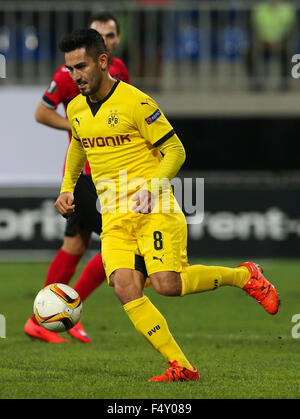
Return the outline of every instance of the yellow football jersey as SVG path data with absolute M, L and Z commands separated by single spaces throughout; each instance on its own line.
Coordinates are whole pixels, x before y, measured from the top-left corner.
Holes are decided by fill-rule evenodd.
M 131 199 L 139 186 L 145 182 L 150 182 L 157 172 L 162 156 L 157 147 L 170 138 L 176 133 L 154 100 L 133 86 L 118 80 L 107 96 L 100 102 L 92 103 L 89 98 L 81 95 L 76 96 L 68 105 L 67 112 L 73 135 L 68 156 L 65 175 L 61 191 L 73 191 L 78 176 L 86 159 L 89 161 L 93 180 L 99 197 L 103 216 L 103 225 L 113 218 L 128 214 L 134 203 Z M 70 167 L 74 168 L 75 163 L 75 170 L 70 173 Z

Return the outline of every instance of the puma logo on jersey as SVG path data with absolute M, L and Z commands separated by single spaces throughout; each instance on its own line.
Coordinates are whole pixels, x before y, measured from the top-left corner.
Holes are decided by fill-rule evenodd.
M 161 258 L 154 256 L 153 255 L 153 260 L 157 260 L 161 262 L 162 263 L 164 263 L 162 259 L 164 256 L 163 254 Z

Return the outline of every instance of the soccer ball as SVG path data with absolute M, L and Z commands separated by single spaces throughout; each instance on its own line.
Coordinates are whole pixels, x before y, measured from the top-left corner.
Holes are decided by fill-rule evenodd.
M 54 332 L 64 332 L 74 327 L 81 317 L 82 309 L 82 303 L 79 294 L 74 289 L 69 286 L 64 284 L 56 283 L 57 284 L 52 284 L 42 289 L 37 295 L 34 302 L 34 311 L 35 317 L 39 324 L 48 330 Z

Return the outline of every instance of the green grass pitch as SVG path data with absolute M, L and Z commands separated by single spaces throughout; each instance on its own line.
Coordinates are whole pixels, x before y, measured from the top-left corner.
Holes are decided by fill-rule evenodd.
M 94 292 L 84 304 L 83 315 L 83 324 L 94 341 L 90 344 L 82 344 L 74 340 L 70 344 L 54 345 L 32 340 L 23 333 L 24 324 L 31 313 L 34 297 L 43 284 L 48 263 L 0 263 L 0 312 L 6 317 L 6 339 L 0 339 L 0 398 L 87 398 L 110 399 L 145 399 L 270 398 L 300 398 L 300 339 L 292 338 L 292 317 L 300 312 L 300 261 L 290 260 L 258 261 L 263 266 L 266 277 L 270 278 L 279 291 L 282 303 L 277 316 L 270 316 L 252 299 L 236 288 L 224 287 L 212 292 L 178 298 L 161 297 L 149 289 L 145 292 L 167 319 L 170 329 L 192 364 L 197 366 L 201 377 L 200 381 L 184 383 L 148 383 L 148 378 L 163 372 L 165 361 L 133 327 L 111 288 L 104 284 Z M 235 266 L 240 260 L 224 260 L 220 261 L 204 260 L 200 263 Z M 82 267 L 82 263 L 78 268 L 77 277 Z

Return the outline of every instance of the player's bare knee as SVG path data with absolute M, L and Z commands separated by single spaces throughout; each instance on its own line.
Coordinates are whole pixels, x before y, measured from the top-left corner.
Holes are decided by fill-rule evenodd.
M 110 277 L 110 282 L 113 284 L 115 293 L 123 305 L 129 302 L 137 299 L 143 297 L 143 286 L 144 278 L 142 274 L 138 272 L 128 269 L 117 269 Z
M 176 272 L 158 272 L 150 276 L 151 283 L 156 292 L 162 295 L 167 296 L 179 296 L 181 293 L 181 283 L 180 274 Z
M 79 233 L 74 236 L 67 236 L 64 238 L 64 242 L 62 248 L 64 251 L 70 254 L 75 255 L 83 255 L 86 251 L 89 245 L 91 234 L 86 232 L 82 232 L 80 233 Z

